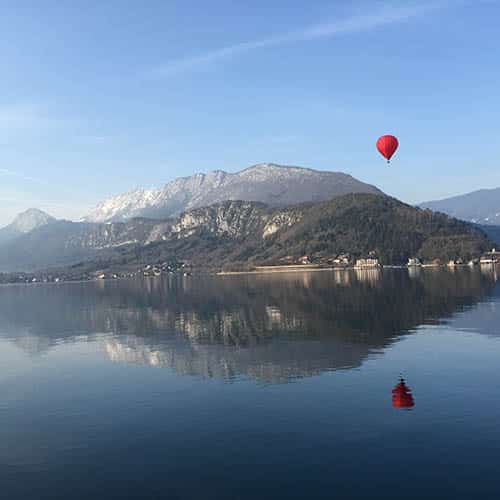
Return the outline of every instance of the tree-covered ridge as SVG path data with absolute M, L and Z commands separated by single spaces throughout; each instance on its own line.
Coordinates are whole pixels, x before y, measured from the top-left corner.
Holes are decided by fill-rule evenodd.
M 378 258 L 381 264 L 390 265 L 406 264 L 409 258 L 418 256 L 423 262 L 458 260 L 466 261 L 479 257 L 494 246 L 482 230 L 476 226 L 426 209 L 416 208 L 386 196 L 369 194 L 349 194 L 327 202 L 303 204 L 284 208 L 271 208 L 261 203 L 230 201 L 188 211 L 169 221 L 133 220 L 126 223 L 98 226 L 99 231 L 114 232 L 119 231 L 135 243 L 95 248 L 92 256 L 68 267 L 55 269 L 56 275 L 71 279 L 84 279 L 96 272 L 136 272 L 143 267 L 161 264 L 164 269 L 177 269 L 180 262 L 188 263 L 193 269 L 209 271 L 230 270 L 250 270 L 256 266 L 300 263 L 306 255 L 308 261 L 322 265 L 334 265 L 335 259 L 342 255 L 352 263 L 359 258 L 370 256 Z M 90 234 L 94 239 L 99 235 L 93 227 Z
M 346 196 L 327 202 L 311 206 L 306 210 L 302 222 L 278 236 L 275 246 L 280 246 L 295 255 L 300 254 L 318 257 L 346 253 L 358 258 L 374 251 L 383 264 L 397 264 L 406 263 L 409 257 L 417 257 L 429 261 L 436 259 L 443 261 L 454 259 L 468 260 L 481 254 L 492 245 L 483 232 L 471 224 L 434 212 L 413 207 L 390 197 L 364 194 Z
M 132 250 L 123 249 L 120 258 L 123 263 L 141 264 L 175 259 L 189 261 L 194 267 L 210 269 L 250 269 L 255 266 L 295 262 L 306 254 L 314 262 L 325 263 L 341 254 L 349 254 L 351 261 L 370 254 L 377 256 L 382 264 L 406 264 L 409 257 L 418 257 L 425 261 L 458 259 L 467 260 L 478 257 L 493 246 L 486 235 L 473 225 L 447 216 L 411 206 L 389 197 L 369 194 L 354 194 L 315 204 L 298 205 L 284 209 L 271 209 L 259 204 L 244 202 L 226 202 L 182 214 L 179 220 L 188 220 L 189 224 L 177 232 L 167 235 L 164 240 Z M 269 234 L 270 226 L 275 229 Z

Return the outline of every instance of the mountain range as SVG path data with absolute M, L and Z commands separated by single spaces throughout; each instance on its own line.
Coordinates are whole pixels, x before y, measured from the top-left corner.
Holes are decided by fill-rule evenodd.
M 216 172 L 179 179 L 158 190 L 136 192 L 134 196 L 126 195 L 104 203 L 81 222 L 58 220 L 36 209 L 31 209 L 21 214 L 8 226 L 0 230 L 0 272 L 31 271 L 80 264 L 89 269 L 128 267 L 133 268 L 144 263 L 172 260 L 188 260 L 198 267 L 208 269 L 242 269 L 257 265 L 296 261 L 305 254 L 318 261 L 325 261 L 341 253 L 348 253 L 355 258 L 375 252 L 383 263 L 404 263 L 408 257 L 417 256 L 427 260 L 476 257 L 491 244 L 485 234 L 471 224 L 407 205 L 387 196 L 375 187 L 361 182 L 345 174 L 269 164 L 261 164 L 235 174 Z M 227 196 L 228 200 L 216 201 Z
M 80 275 L 104 269 L 109 271 L 134 270 L 145 265 L 163 262 L 187 261 L 195 268 L 209 271 L 250 269 L 257 265 L 281 264 L 299 261 L 306 254 L 309 260 L 326 264 L 339 254 L 349 254 L 353 260 L 373 253 L 385 264 L 404 264 L 409 257 L 417 256 L 427 261 L 438 259 L 445 261 L 456 258 L 467 259 L 479 256 L 492 245 L 483 232 L 471 224 L 408 205 L 388 196 L 362 193 L 341 196 L 329 201 L 294 205 L 283 208 L 270 207 L 261 203 L 241 201 L 228 201 L 187 211 L 177 217 L 166 220 L 140 219 L 105 224 L 56 221 L 38 228 L 5 245 L 0 246 L 0 269 L 7 271 L 36 269 L 73 264 L 72 268 Z
M 109 265 L 129 263 L 133 265 L 175 260 L 187 260 L 196 268 L 233 270 L 250 269 L 258 265 L 273 265 L 299 261 L 304 256 L 313 261 L 326 264 L 339 254 L 348 254 L 352 260 L 374 254 L 384 264 L 406 264 L 409 257 L 418 257 L 425 261 L 438 259 L 444 262 L 459 258 L 465 260 L 479 256 L 492 245 L 482 231 L 469 223 L 410 206 L 388 196 L 365 193 L 357 193 L 343 196 L 324 202 L 295 205 L 284 208 L 275 208 L 253 202 L 232 201 L 192 210 L 180 215 L 155 242 L 135 249 L 121 248 L 119 256 L 109 261 Z
M 500 225 L 500 188 L 482 189 L 465 194 L 440 200 L 421 203 L 420 206 L 424 208 L 428 208 L 434 211 L 442 212 L 454 217 L 481 225 Z
M 236 173 L 229 173 L 219 170 L 175 179 L 159 189 L 140 189 L 105 200 L 82 219 L 87 222 L 114 222 L 127 220 L 134 217 L 165 218 L 175 216 L 189 209 L 207 206 L 224 201 L 237 200 L 261 202 L 273 207 L 281 207 L 304 202 L 315 202 L 328 200 L 338 196 L 350 193 L 382 193 L 378 188 L 360 181 L 345 173 L 320 171 L 301 167 L 285 166 L 269 163 L 262 163 Z
M 38 209 L 31 209 L 21 214 L 8 226 L 0 230 L 0 271 L 29 271 L 54 266 L 69 265 L 76 262 L 104 256 L 115 247 L 131 245 L 144 245 L 154 241 L 163 230 L 163 221 L 191 209 L 229 200 L 264 202 L 271 207 L 284 207 L 295 203 L 324 201 L 348 193 L 369 193 L 384 194 L 378 189 L 341 172 L 326 172 L 305 168 L 266 163 L 253 166 L 236 173 L 228 173 L 220 170 L 176 179 L 159 189 L 141 189 L 106 200 L 88 214 L 79 222 L 57 220 Z

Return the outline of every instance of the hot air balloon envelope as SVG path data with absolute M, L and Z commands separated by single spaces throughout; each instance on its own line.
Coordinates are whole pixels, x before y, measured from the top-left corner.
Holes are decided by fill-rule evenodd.
M 377 141 L 376 146 L 378 150 L 383 157 L 387 159 L 389 164 L 391 158 L 397 150 L 399 144 L 398 140 L 395 136 L 391 135 L 382 135 Z

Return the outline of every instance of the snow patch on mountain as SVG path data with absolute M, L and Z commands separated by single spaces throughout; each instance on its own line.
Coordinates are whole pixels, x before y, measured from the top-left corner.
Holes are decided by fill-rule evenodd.
M 21 233 L 27 233 L 37 228 L 45 225 L 56 219 L 45 212 L 35 208 L 31 208 L 23 212 L 18 215 L 9 226 L 12 229 L 17 231 Z
M 220 170 L 178 178 L 157 189 L 138 189 L 111 198 L 101 203 L 82 219 L 88 222 L 110 222 L 123 221 L 135 217 L 168 218 L 190 209 L 230 200 L 237 200 L 263 202 L 271 206 L 284 206 L 296 203 L 323 201 L 345 194 L 362 192 L 382 194 L 376 187 L 363 183 L 344 173 L 320 171 L 300 167 L 286 166 L 263 162 L 236 173 L 230 173 Z

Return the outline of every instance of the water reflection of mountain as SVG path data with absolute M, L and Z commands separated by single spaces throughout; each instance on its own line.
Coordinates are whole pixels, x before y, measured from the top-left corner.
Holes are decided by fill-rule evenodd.
M 155 279 L 38 286 L 9 286 L 0 288 L 0 335 L 13 339 L 20 347 L 34 353 L 48 349 L 54 344 L 91 338 L 101 343 L 112 360 L 171 367 L 178 373 L 229 378 L 243 374 L 265 381 L 276 381 L 359 365 L 369 353 L 383 348 L 420 324 L 440 321 L 494 293 L 496 276 L 466 269 L 456 271 L 427 269 L 410 275 L 404 271 L 334 272 L 247 276 L 218 278 L 208 277 L 168 277 Z

